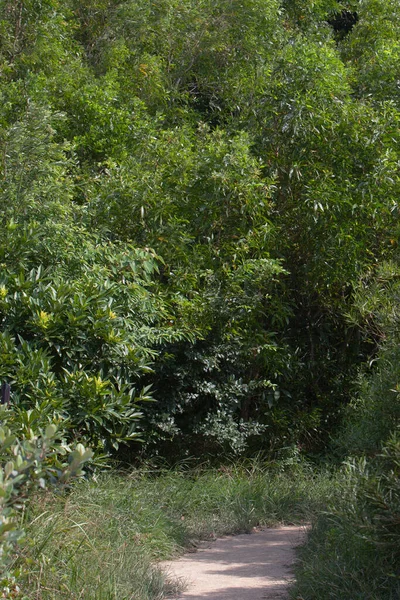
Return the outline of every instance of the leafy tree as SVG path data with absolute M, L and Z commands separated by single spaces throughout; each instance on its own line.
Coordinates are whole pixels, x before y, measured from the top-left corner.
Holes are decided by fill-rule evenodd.
M 53 115 L 46 109 L 34 105 L 29 107 L 23 118 L 8 129 L 4 136 L 1 166 L 2 176 L 0 187 L 0 202 L 3 227 L 12 220 L 16 223 L 45 222 L 67 223 L 72 217 L 72 204 L 73 184 L 70 172 L 74 166 L 73 160 L 67 155 L 71 148 L 67 143 L 57 143 L 54 138 L 55 134 L 54 125 L 61 119 L 61 115 Z
M 259 444 L 313 441 L 317 430 L 329 431 L 350 395 L 356 369 L 373 348 L 370 333 L 347 318 L 360 277 L 393 255 L 396 246 L 398 109 L 395 86 L 397 8 L 377 2 L 287 1 L 159 2 L 92 0 L 31 2 L 3 3 L 0 10 L 2 79 L 0 83 L 2 140 L 0 202 L 3 208 L 2 249 L 5 288 L 14 290 L 15 298 L 5 297 L 8 338 L 19 354 L 23 344 L 44 351 L 45 373 L 53 373 L 57 398 L 78 387 L 89 406 L 97 378 L 120 393 L 125 385 L 154 383 L 160 404 L 148 410 L 148 430 L 161 418 L 205 443 L 226 423 L 226 447 L 232 431 L 254 427 Z M 340 30 L 336 22 L 348 14 L 357 15 L 351 28 Z M 19 257 L 15 266 L 5 235 L 12 239 Z M 124 351 L 134 343 L 136 352 L 130 364 Z M 239 434 L 241 449 L 253 434 Z M 147 374 L 148 364 L 155 364 L 155 375 Z M 65 349 L 56 350 L 60 338 L 65 339 Z M 68 386 L 63 380 L 62 369 L 68 369 Z M 107 305 L 116 318 L 107 318 Z
M 400 23 L 400 10 L 397 3 L 388 3 L 377 0 L 366 0 L 357 4 L 358 21 L 351 33 L 342 43 L 341 49 L 344 60 L 351 66 L 353 77 L 353 83 L 355 92 L 359 98 L 366 98 L 369 102 L 376 103 L 389 100 L 394 102 L 398 108 L 398 75 L 400 55 L 399 35 Z
M 55 141 L 49 113 L 33 107 L 24 121 L 13 125 L 8 132 L 0 200 L 4 206 L 3 229 L 0 243 L 1 281 L 1 378 L 12 382 L 14 403 L 22 409 L 32 409 L 39 426 L 49 421 L 66 422 L 70 437 L 86 440 L 99 453 L 118 447 L 119 441 L 137 437 L 138 401 L 149 399 L 147 390 L 139 391 L 139 378 L 148 372 L 156 353 L 155 346 L 165 340 L 174 341 L 186 335 L 184 329 L 168 327 L 169 315 L 163 296 L 152 290 L 152 280 L 157 270 L 158 257 L 150 250 L 140 250 L 130 245 L 113 244 L 89 233 L 82 225 L 77 225 L 75 219 L 84 213 L 72 202 L 74 184 L 70 171 L 74 164 L 68 156 L 66 146 Z

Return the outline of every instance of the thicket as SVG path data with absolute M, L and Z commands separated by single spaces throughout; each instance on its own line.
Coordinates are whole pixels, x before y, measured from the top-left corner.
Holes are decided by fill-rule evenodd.
M 25 439 L 39 439 L 55 425 L 65 446 L 77 442 L 92 448 L 97 463 L 112 455 L 125 462 L 157 455 L 173 460 L 187 456 L 251 455 L 260 451 L 272 457 L 322 454 L 332 438 L 330 450 L 338 460 L 367 456 L 375 493 L 397 499 L 393 480 L 398 449 L 398 251 L 400 5 L 382 0 L 319 1 L 237 0 L 162 0 L 153 4 L 143 0 L 3 0 L 0 4 L 0 380 L 12 385 L 12 408 L 4 423 L 23 444 Z M 368 523 L 377 524 L 371 508 L 365 508 Z

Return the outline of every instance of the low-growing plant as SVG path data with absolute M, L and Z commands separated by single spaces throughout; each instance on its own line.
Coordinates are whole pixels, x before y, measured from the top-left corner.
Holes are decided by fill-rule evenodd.
M 10 410 L 2 406 L 1 410 L 0 443 L 0 588 L 4 598 L 20 597 L 18 580 L 21 575 L 21 570 L 10 567 L 16 551 L 16 543 L 22 539 L 25 533 L 19 522 L 18 514 L 35 491 L 44 488 L 49 484 L 65 487 L 74 478 L 83 476 L 83 465 L 92 459 L 94 453 L 79 443 L 72 446 L 66 444 L 63 434 L 54 423 L 48 424 L 44 431 L 29 428 L 23 435 L 19 430 L 18 435 L 6 423 L 14 424 L 9 418 Z
M 392 436 L 374 461 L 363 458 L 353 459 L 346 464 L 342 472 L 341 495 L 335 498 L 335 503 L 329 502 L 314 524 L 307 544 L 301 554 L 301 561 L 297 571 L 297 583 L 294 587 L 293 598 L 306 598 L 310 600 L 394 600 L 399 597 L 400 589 L 400 486 L 399 482 L 400 466 L 400 440 L 398 434 Z
M 29 506 L 25 516 L 29 536 L 35 543 L 22 545 L 15 565 L 28 561 L 30 568 L 23 583 L 25 591 L 41 600 L 68 598 L 121 600 L 160 600 L 175 583 L 157 569 L 157 562 L 177 556 L 187 549 L 195 549 L 201 540 L 209 541 L 220 535 L 251 531 L 256 525 L 274 525 L 280 523 L 305 523 L 323 507 L 327 497 L 340 493 L 335 477 L 329 473 L 316 473 L 307 465 L 298 466 L 295 471 L 280 472 L 261 462 L 250 461 L 213 469 L 202 467 L 192 469 L 186 462 L 172 470 L 153 465 L 143 465 L 141 469 L 123 473 L 103 473 L 90 480 L 76 483 L 67 496 L 49 494 Z

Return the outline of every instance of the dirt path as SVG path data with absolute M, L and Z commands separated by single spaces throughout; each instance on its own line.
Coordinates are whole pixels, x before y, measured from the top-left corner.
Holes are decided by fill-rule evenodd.
M 304 527 L 288 526 L 258 531 L 254 533 L 222 538 L 218 540 L 210 547 L 188 555 L 174 562 L 162 565 L 172 577 L 183 580 L 187 585 L 186 591 L 177 596 L 175 600 L 282 600 L 287 597 L 287 586 L 292 577 L 292 566 L 295 559 L 295 547 L 302 543 L 306 531 Z

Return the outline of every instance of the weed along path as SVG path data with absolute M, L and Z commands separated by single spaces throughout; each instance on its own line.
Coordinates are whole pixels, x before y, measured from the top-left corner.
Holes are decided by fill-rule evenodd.
M 288 585 L 293 576 L 292 567 L 295 560 L 295 547 L 303 542 L 306 531 L 305 527 L 293 526 L 286 526 L 277 528 L 263 529 L 253 533 L 220 538 L 209 547 L 188 555 L 176 561 L 162 564 L 171 579 L 180 579 L 186 586 L 186 590 L 173 598 L 180 600 L 281 600 L 287 597 Z

